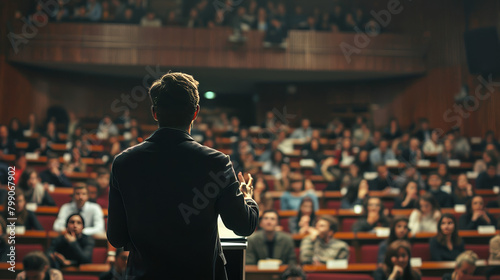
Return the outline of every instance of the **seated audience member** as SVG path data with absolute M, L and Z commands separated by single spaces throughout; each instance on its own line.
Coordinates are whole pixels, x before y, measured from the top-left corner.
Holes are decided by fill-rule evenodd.
M 390 122 L 389 123 L 384 132 L 384 138 L 389 140 L 393 140 L 402 136 L 402 133 L 399 126 L 398 120 L 395 118 L 391 118 Z
M 14 139 L 9 136 L 9 131 L 7 126 L 5 125 L 0 125 L 0 157 L 1 155 L 12 154 L 16 154 L 17 151 L 15 145 Z
M 277 211 L 273 210 L 266 210 L 261 216 L 259 225 L 260 230 L 251 235 L 248 239 L 248 247 L 246 251 L 246 265 L 253 265 L 257 264 L 259 260 L 272 259 L 277 259 L 281 260 L 283 264 L 292 264 L 296 262 L 296 257 L 294 249 L 294 241 L 290 235 L 281 231 L 276 231 L 279 224 L 279 215 Z
M 116 251 L 116 257 L 115 261 L 112 266 L 112 267 L 109 272 L 104 273 L 99 276 L 99 280 L 115 280 L 124 279 L 125 273 L 127 267 L 127 263 L 129 254 L 129 251 L 124 251 L 123 248 L 117 248 Z
M 500 187 L 500 175 L 496 175 L 496 164 L 492 163 L 491 163 L 487 165 L 487 170 L 479 174 L 476 180 L 476 189 L 493 189 L 494 185 Z
M 396 159 L 396 157 L 394 153 L 391 148 L 390 148 L 387 140 L 383 139 L 382 139 L 379 144 L 377 148 L 371 150 L 369 158 L 372 165 L 375 166 L 381 165 L 385 165 L 386 161 Z
M 302 119 L 301 123 L 301 127 L 295 129 L 292 133 L 289 138 L 302 140 L 306 141 L 310 139 L 311 139 L 312 135 L 312 128 L 311 128 L 309 119 Z
M 257 175 L 255 180 L 254 195 L 254 199 L 258 205 L 259 206 L 259 210 L 262 211 L 269 210 L 273 208 L 273 201 L 272 197 L 268 196 L 268 192 L 267 192 L 269 189 L 268 185 L 266 181 L 262 175 Z
M 346 242 L 333 238 L 334 234 L 338 229 L 338 222 L 334 217 L 328 216 L 319 216 L 316 222 L 315 228 L 311 228 L 308 236 L 302 239 L 300 247 L 300 259 L 302 264 L 316 264 L 314 265 L 325 264 L 328 260 L 339 259 L 348 259 L 349 255 L 349 247 Z
M 313 200 L 309 197 L 304 197 L 301 202 L 300 205 L 297 216 L 289 219 L 289 226 L 290 232 L 294 234 L 296 233 L 305 234 L 309 232 L 310 227 L 312 227 L 315 220 L 315 216 L 314 205 Z
M 6 262 L 10 260 L 10 256 L 6 255 L 10 253 L 10 246 L 12 246 L 8 244 L 8 235 L 6 229 L 7 231 L 6 223 L 2 216 L 0 216 L 0 262 Z
M 96 203 L 100 205 L 103 209 L 107 209 L 108 207 L 109 193 L 109 189 L 110 173 L 107 169 L 103 168 L 99 168 L 97 171 L 97 176 L 96 180 L 98 188 L 98 196 L 96 200 Z
M 58 216 L 54 222 L 53 229 L 55 231 L 62 232 L 66 227 L 65 223 L 68 217 L 73 213 L 80 213 L 84 220 L 87 226 L 83 229 L 83 233 L 90 236 L 96 234 L 105 233 L 105 228 L 102 209 L 98 204 L 88 201 L 88 190 L 86 184 L 80 183 L 74 187 L 73 197 L 73 201 L 65 204 L 60 208 Z
M 151 11 L 141 18 L 140 25 L 146 27 L 160 27 L 162 26 L 162 22 L 160 18 L 158 18 L 154 12 Z
M 409 242 L 405 240 L 396 240 L 387 247 L 387 251 L 384 259 L 384 263 L 374 272 L 373 277 L 374 280 L 420 280 L 422 275 L 416 270 L 412 269 L 410 261 L 411 257 L 411 246 Z
M 476 262 L 479 258 L 475 252 L 469 250 L 462 253 L 456 258 L 455 263 L 455 270 L 451 273 L 447 273 L 441 278 L 444 280 L 460 280 L 464 279 L 464 276 L 469 275 L 473 275 L 476 268 Z
M 60 165 L 59 158 L 56 154 L 52 154 L 48 156 L 47 163 L 47 169 L 41 172 L 40 175 L 42 182 L 54 185 L 57 187 L 71 187 L 72 185 L 70 181 L 66 176 L 60 169 Z
M 279 150 L 275 150 L 272 154 L 272 157 L 263 164 L 262 168 L 262 172 L 265 174 L 273 175 L 278 177 L 281 173 L 281 167 L 282 163 L 287 162 L 289 162 L 284 157 L 283 153 Z
M 346 171 L 342 177 L 340 184 L 341 184 L 341 189 L 352 185 L 357 186 L 360 184 L 363 179 L 363 175 L 359 171 L 359 167 L 354 163 L 353 163 L 349 165 L 349 169 Z
M 355 232 L 368 232 L 372 231 L 376 227 L 389 227 L 390 225 L 388 220 L 384 213 L 384 207 L 380 198 L 376 197 L 369 197 L 364 204 L 364 216 L 360 218 L 353 224 L 352 231 Z
M 25 197 L 27 203 L 35 203 L 39 206 L 56 206 L 55 202 L 41 182 L 37 172 L 32 168 L 27 168 L 22 174 L 18 186 L 23 190 Z
M 410 231 L 408 225 L 408 218 L 401 216 L 399 217 L 395 217 L 391 224 L 389 238 L 383 241 L 379 244 L 379 248 L 377 260 L 378 264 L 383 264 L 388 245 L 397 240 L 404 240 L 408 241 L 408 235 Z
M 323 162 L 321 166 L 321 172 L 323 176 L 328 183 L 328 184 L 325 190 L 330 191 L 337 191 L 341 189 L 341 179 L 342 173 L 340 169 L 339 170 L 338 160 L 333 157 L 327 157 Z
M 372 167 L 372 163 L 371 163 L 369 158 L 369 154 L 368 150 L 364 149 L 363 149 L 361 150 L 360 150 L 355 160 L 355 164 L 358 166 L 359 170 L 359 174 L 363 174 L 366 172 L 370 171 Z
M 441 208 L 450 208 L 454 206 L 452 196 L 447 193 L 441 190 L 442 182 L 441 177 L 436 173 L 430 173 L 428 176 L 428 182 L 429 190 L 428 192 L 436 199 L 438 203 Z
M 441 216 L 440 208 L 435 199 L 430 193 L 426 193 L 419 197 L 415 208 L 410 215 L 409 220 L 409 227 L 414 235 L 415 234 L 421 232 L 435 232 L 439 229 L 437 229 L 438 222 Z
M 454 191 L 452 195 L 453 201 L 455 205 L 460 204 L 465 205 L 468 200 L 472 198 L 474 194 L 472 186 L 468 181 L 466 174 L 463 173 L 457 176 L 457 183 L 454 189 Z
M 77 146 L 73 146 L 70 150 L 70 154 L 71 156 L 70 160 L 63 165 L 63 173 L 68 174 L 70 174 L 74 172 L 86 172 L 87 168 L 87 166 L 82 160 L 81 152 L 79 148 Z
M 424 158 L 422 150 L 420 148 L 420 141 L 416 138 L 411 138 L 410 143 L 408 148 L 403 150 L 402 155 L 403 159 L 407 161 L 408 163 L 415 164 L 420 160 Z
M 490 239 L 489 244 L 489 252 L 490 250 L 489 260 L 496 261 L 500 261 L 500 235 L 497 235 Z
M 14 182 L 19 182 L 21 177 L 21 176 L 26 169 L 27 165 L 27 159 L 26 159 L 24 151 L 20 151 L 16 156 L 15 165 L 16 171 L 13 177 L 14 177 Z
M 62 272 L 56 269 L 50 268 L 50 263 L 48 259 L 43 252 L 39 251 L 34 251 L 27 254 L 23 259 L 23 271 L 17 275 L 16 280 L 29 280 L 33 279 L 48 280 L 62 280 L 63 278 Z
M 390 188 L 394 187 L 394 183 L 395 181 L 394 177 L 389 171 L 386 165 L 380 165 L 376 167 L 377 173 L 377 177 L 374 179 L 369 181 L 370 190 L 380 191 L 384 190 L 388 190 Z
M 57 268 L 69 266 L 73 266 L 87 263 L 91 263 L 93 250 L 95 242 L 93 238 L 83 233 L 85 226 L 84 218 L 79 214 L 70 214 L 66 221 L 66 228 L 64 233 L 52 241 L 47 253 L 50 258 L 52 267 Z
M 440 144 L 438 131 L 434 130 L 433 130 L 431 134 L 431 138 L 428 140 L 424 142 L 423 149 L 424 154 L 438 154 L 442 153 L 443 149 L 444 149 L 443 144 Z
M 99 124 L 97 130 L 97 135 L 99 139 L 107 139 L 111 136 L 116 136 L 120 133 L 117 127 L 112 121 L 110 116 L 106 115 L 105 115 Z
M 468 139 L 461 134 L 461 132 L 460 127 L 455 127 L 448 136 L 448 137 L 452 137 L 454 140 L 454 149 L 455 153 L 459 156 L 459 159 L 466 161 L 470 158 L 470 154 L 471 148 Z
M 490 130 L 486 132 L 486 133 L 483 140 L 482 141 L 480 149 L 484 151 L 489 144 L 491 144 L 496 148 L 494 149 L 500 150 L 500 145 L 498 141 L 496 140 L 495 136 L 495 132 L 491 130 Z
M 450 139 L 445 139 L 443 143 L 444 145 L 443 151 L 437 155 L 437 161 L 440 163 L 448 163 L 449 160 L 452 160 L 459 159 L 459 157 L 457 153 L 453 150 L 453 141 Z
M 461 216 L 459 220 L 459 226 L 460 230 L 477 230 L 478 226 L 487 225 L 491 225 L 497 228 L 497 221 L 493 215 L 489 214 L 486 210 L 484 205 L 484 201 L 482 197 L 478 195 L 476 195 L 466 203 L 466 209 L 467 209 L 466 213 Z
M 314 211 L 319 210 L 319 202 L 314 190 L 314 187 L 310 179 L 304 179 L 291 182 L 289 189 L 283 193 L 280 199 L 281 210 L 299 210 L 299 207 L 302 200 L 306 196 L 311 198 L 313 202 L 314 206 Z
M 17 218 L 16 222 L 16 226 L 24 226 L 26 230 L 44 230 L 42 226 L 38 220 L 34 212 L 30 211 L 31 210 L 26 209 L 26 202 L 25 197 L 23 192 L 19 187 L 15 191 L 15 206 L 14 204 L 15 211 L 9 210 L 9 207 L 4 207 L 4 211 L 3 216 L 6 220 L 10 218 Z
M 438 165 L 437 174 L 440 176 L 443 183 L 441 184 L 451 186 L 453 185 L 453 181 L 450 174 L 449 173 L 447 164 L 443 163 L 439 163 Z
M 394 186 L 400 189 L 404 189 L 407 186 L 408 182 L 413 181 L 417 184 L 418 189 L 425 189 L 425 182 L 422 177 L 420 173 L 415 166 L 410 165 L 405 169 L 403 173 L 396 177 L 394 181 Z
M 320 169 L 321 163 L 324 158 L 324 153 L 320 143 L 319 144 L 319 139 L 314 138 L 312 139 L 311 139 L 309 144 L 302 150 L 302 155 L 304 159 L 310 159 L 314 161 L 315 165 L 313 169 L 314 174 L 318 175 L 322 173 Z
M 15 142 L 13 143 L 19 142 L 24 140 L 24 136 L 23 131 L 20 124 L 19 119 L 15 118 L 12 118 L 9 124 L 8 133 L 9 136 L 10 134 L 10 138 Z
M 28 146 L 27 152 L 33 152 L 37 154 L 39 156 L 47 156 L 52 154 L 52 150 L 49 141 L 48 137 L 45 135 L 40 135 L 37 140 L 33 141 L 34 140 L 30 141 L 29 148 Z
M 419 197 L 418 192 L 418 187 L 415 181 L 410 181 L 403 190 L 399 196 L 395 198 L 394 205 L 394 209 L 411 209 L 415 208 L 415 206 Z
M 432 130 L 429 126 L 429 122 L 427 119 L 423 118 L 419 120 L 419 124 L 420 126 L 418 130 L 418 131 L 415 132 L 414 137 L 416 137 L 421 143 L 425 143 L 428 140 L 432 139 L 432 132 L 436 131 L 434 130 Z
M 457 256 L 465 250 L 465 245 L 463 240 L 459 237 L 458 233 L 458 229 L 455 218 L 452 214 L 446 213 L 442 215 L 437 227 L 437 235 L 430 239 L 430 243 L 429 245 L 431 256 L 431 261 L 451 261 L 455 260 Z
M 57 130 L 55 121 L 54 122 L 53 120 L 48 122 L 47 121 L 46 128 L 44 135 L 47 136 L 49 144 L 50 143 L 60 143 L 61 141 L 59 138 L 59 134 Z
M 490 163 L 497 165 L 498 159 L 499 158 L 498 153 L 495 149 L 494 151 L 484 151 L 482 154 L 482 158 L 475 161 L 473 168 L 473 172 L 475 172 L 479 174 L 483 172 L 487 171 L 487 165 Z M 497 172 L 498 174 L 498 170 L 497 168 Z
M 306 280 L 307 278 L 306 274 L 300 266 L 290 265 L 292 266 L 288 266 L 281 276 L 280 280 Z
M 360 181 L 359 185 L 353 185 L 349 186 L 345 195 L 342 199 L 341 202 L 340 208 L 343 209 L 353 209 L 355 205 L 362 205 L 364 200 L 368 195 L 369 190 L 369 186 L 367 180 L 364 179 Z

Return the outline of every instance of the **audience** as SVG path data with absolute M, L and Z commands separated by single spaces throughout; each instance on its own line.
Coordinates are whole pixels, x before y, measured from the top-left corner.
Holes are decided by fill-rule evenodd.
M 65 223 L 70 215 L 74 213 L 79 213 L 85 221 L 86 226 L 83 230 L 83 233 L 90 236 L 97 234 L 105 234 L 105 229 L 102 208 L 96 203 L 88 201 L 88 191 L 87 186 L 83 183 L 79 183 L 74 188 L 73 197 L 73 201 L 65 204 L 61 206 L 57 219 L 54 222 L 53 229 L 54 231 L 63 232 L 67 226 Z
M 67 217 L 65 231 L 58 237 L 53 240 L 46 254 L 50 257 L 52 268 L 59 268 L 69 266 L 76 266 L 87 263 L 91 263 L 95 240 L 92 237 L 82 233 L 85 228 L 85 222 L 83 217 L 79 214 L 72 214 Z
M 384 215 L 384 207 L 380 198 L 376 197 L 369 197 L 364 204 L 364 215 L 361 217 L 353 224 L 352 229 L 353 232 L 369 232 L 373 230 L 377 227 L 388 227 L 390 226 L 388 218 Z
M 334 234 L 338 229 L 338 221 L 334 218 L 330 216 L 320 216 L 317 220 L 314 228 L 310 228 L 308 236 L 302 239 L 300 246 L 300 260 L 302 264 L 312 264 L 316 265 L 321 264 L 325 264 L 327 260 L 338 259 L 348 259 L 349 255 L 349 247 L 347 243 L 343 241 L 333 238 Z
M 24 256 L 23 261 L 23 271 L 16 276 L 16 280 L 29 280 L 33 279 L 54 280 L 59 280 L 63 279 L 62 272 L 58 270 L 50 267 L 50 263 L 47 257 L 40 251 L 33 251 Z
M 384 262 L 373 274 L 373 280 L 420 280 L 421 276 L 419 272 L 411 267 L 410 258 L 411 260 L 411 246 L 409 242 L 405 240 L 395 240 L 387 247 L 387 251 L 385 255 Z
M 455 263 L 455 268 L 453 272 L 443 275 L 442 280 L 460 280 L 465 279 L 464 276 L 473 275 L 476 268 L 476 262 L 479 258 L 477 254 L 469 250 L 462 253 L 456 258 Z
M 431 256 L 431 260 L 436 261 L 451 261 L 455 260 L 460 253 L 464 252 L 465 249 L 463 240 L 459 237 L 458 233 L 458 229 L 455 218 L 452 214 L 446 213 L 441 216 L 441 217 L 438 223 L 437 228 L 437 235 L 430 239 L 429 245 Z
M 462 230 L 477 230 L 479 226 L 489 225 L 493 226 L 497 229 L 497 222 L 496 218 L 492 215 L 488 213 L 485 207 L 483 197 L 476 195 L 466 202 L 466 213 L 461 216 L 459 220 L 459 228 Z
M 248 239 L 248 247 L 246 251 L 246 265 L 253 265 L 257 264 L 259 260 L 272 259 L 277 259 L 281 260 L 283 264 L 292 264 L 296 262 L 294 241 L 290 235 L 281 231 L 276 231 L 279 224 L 279 215 L 277 211 L 273 210 L 267 210 L 262 214 L 259 225 L 260 230 L 251 235 Z
M 409 225 L 408 225 L 414 235 L 415 234 L 421 232 L 435 232 L 439 229 L 437 229 L 438 222 L 441 216 L 441 212 L 436 200 L 431 194 L 427 193 L 419 197 L 416 204 L 416 208 L 411 212 L 409 219 Z

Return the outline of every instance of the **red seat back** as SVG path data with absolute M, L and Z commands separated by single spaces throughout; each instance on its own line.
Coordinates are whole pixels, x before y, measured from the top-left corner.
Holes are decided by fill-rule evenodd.
M 15 245 L 16 253 L 16 262 L 20 263 L 22 262 L 24 257 L 29 253 L 35 251 L 42 251 L 43 253 L 44 249 L 43 246 L 40 244 L 17 244 Z
M 57 217 L 53 215 L 37 215 L 37 218 L 44 229 L 46 231 L 52 231 L 54 222 L 55 221 Z
M 107 248 L 105 247 L 95 247 L 94 249 L 93 247 L 92 259 L 92 263 L 100 264 L 104 264 L 106 262 L 107 256 Z
M 465 249 L 474 251 L 478 256 L 481 259 L 488 259 L 489 257 L 489 245 L 485 244 L 473 244 L 469 245 L 465 245 Z
M 329 280 L 333 279 L 360 280 L 372 280 L 372 277 L 368 275 L 364 274 L 334 274 L 334 275 L 327 273 L 309 273 L 307 277 L 308 280 Z
M 344 218 L 342 221 L 341 231 L 344 232 L 348 232 L 352 231 L 352 227 L 353 225 L 357 220 L 357 218 Z
M 377 245 L 362 245 L 361 248 L 362 255 L 361 258 L 361 262 L 364 263 L 377 263 L 378 255 L 378 251 L 379 246 Z
M 57 207 L 61 207 L 62 205 L 66 203 L 71 202 L 72 198 L 69 194 L 63 193 L 50 193 L 51 196 L 56 204 Z
M 412 257 L 415 257 L 423 259 L 421 260 L 424 261 L 431 261 L 431 256 L 430 252 L 429 245 L 428 243 L 417 243 L 412 245 Z

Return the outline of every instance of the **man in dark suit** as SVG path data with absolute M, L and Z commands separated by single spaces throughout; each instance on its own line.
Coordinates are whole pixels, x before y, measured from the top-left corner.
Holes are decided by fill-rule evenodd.
M 234 231 L 237 235 L 246 236 L 252 234 L 258 223 L 258 206 L 252 198 L 253 189 L 251 175 L 247 185 L 242 174 L 238 174 L 241 185 L 237 179 L 229 156 L 197 143 L 190 135 L 192 124 L 199 112 L 199 102 L 198 83 L 192 76 L 181 73 L 168 73 L 154 83 L 149 90 L 154 118 L 159 124 L 159 129 L 143 142 L 124 151 L 114 159 L 110 181 L 107 237 L 113 247 L 123 247 L 130 252 L 126 274 L 131 279 L 227 279 L 224 266 L 225 260 L 218 234 L 217 220 L 220 215 L 226 227 Z

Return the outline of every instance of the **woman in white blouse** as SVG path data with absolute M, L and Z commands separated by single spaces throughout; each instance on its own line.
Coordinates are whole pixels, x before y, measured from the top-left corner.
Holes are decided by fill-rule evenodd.
M 410 228 L 413 235 L 420 232 L 437 232 L 437 225 L 439 220 L 441 216 L 441 212 L 438 204 L 435 198 L 429 193 L 425 193 L 419 197 L 416 207 L 412 212 L 409 218 L 409 222 L 408 227 Z

